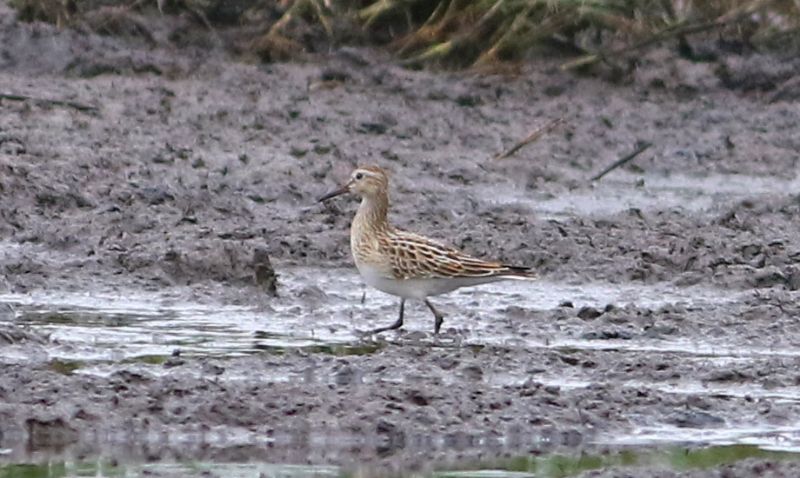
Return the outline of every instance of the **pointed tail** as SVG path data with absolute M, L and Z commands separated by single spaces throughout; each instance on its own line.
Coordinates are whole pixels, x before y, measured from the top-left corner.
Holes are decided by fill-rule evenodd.
M 505 265 L 503 266 L 508 270 L 501 275 L 511 278 L 522 279 L 528 280 L 535 279 L 538 277 L 531 267 Z

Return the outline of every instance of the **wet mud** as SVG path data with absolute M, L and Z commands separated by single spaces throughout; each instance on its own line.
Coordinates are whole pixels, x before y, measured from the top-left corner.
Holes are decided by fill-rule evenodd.
M 211 463 L 209 475 L 234 476 L 228 464 L 265 463 L 311 466 L 237 469 L 254 475 L 371 474 L 497 469 L 561 476 L 796 476 L 800 443 L 800 282 L 799 109 L 788 89 L 800 68 L 789 60 L 755 54 L 698 64 L 652 52 L 626 85 L 565 73 L 540 60 L 513 77 L 405 70 L 376 50 L 341 48 L 308 64 L 247 64 L 213 48 L 202 49 L 16 22 L 4 1 L 0 5 L 0 91 L 44 100 L 0 99 L 0 263 L 4 279 L 0 292 L 0 471 L 44 464 L 85 463 L 88 470 L 152 463 Z M 397 300 L 363 288 L 350 263 L 347 228 L 357 203 L 344 199 L 319 206 L 314 200 L 361 163 L 376 163 L 392 171 L 392 221 L 405 228 L 425 233 L 475 254 L 536 267 L 542 280 L 528 284 L 496 284 L 435 299 L 446 316 L 442 335 L 432 335 L 433 321 L 424 306 L 409 303 L 405 330 L 363 339 L 358 332 L 395 320 Z M 540 125 L 563 116 L 566 124 L 508 159 L 491 160 Z M 595 183 L 588 179 L 640 142 L 654 143 L 643 155 Z M 190 468 L 147 468 L 149 476 L 185 476 Z

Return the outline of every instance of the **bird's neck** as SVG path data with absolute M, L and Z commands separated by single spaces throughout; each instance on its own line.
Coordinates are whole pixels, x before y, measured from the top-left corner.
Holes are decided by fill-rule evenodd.
M 360 231 L 371 231 L 375 232 L 388 230 L 390 226 L 387 219 L 388 209 L 388 198 L 385 192 L 374 196 L 364 196 L 361 202 L 353 222 L 353 229 Z

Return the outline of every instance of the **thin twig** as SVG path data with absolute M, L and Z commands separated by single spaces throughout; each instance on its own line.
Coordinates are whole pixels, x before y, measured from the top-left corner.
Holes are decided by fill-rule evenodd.
M 26 95 L 5 93 L 0 93 L 0 100 L 4 99 L 14 101 L 32 101 L 45 104 L 58 106 L 69 107 L 84 112 L 90 112 L 94 113 L 98 112 L 98 107 L 76 102 L 65 100 L 43 98 L 39 98 Z
M 506 158 L 512 155 L 525 146 L 535 141 L 545 134 L 564 122 L 564 117 L 552 121 L 534 130 L 525 138 L 517 143 L 511 148 L 505 152 L 499 154 L 494 157 L 493 160 L 498 160 Z
M 633 152 L 627 155 L 622 157 L 609 166 L 601 172 L 591 178 L 591 181 L 596 181 L 600 179 L 612 171 L 624 165 L 632 160 L 647 149 L 652 146 L 652 143 L 646 142 L 641 142 Z

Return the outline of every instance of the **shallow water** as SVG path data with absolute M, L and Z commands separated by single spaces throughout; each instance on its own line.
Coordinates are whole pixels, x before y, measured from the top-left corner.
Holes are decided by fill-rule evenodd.
M 662 174 L 654 173 L 634 174 L 623 171 L 616 171 L 601 180 L 586 186 L 560 192 L 554 197 L 550 195 L 531 196 L 528 192 L 516 194 L 512 188 L 506 195 L 498 194 L 497 188 L 488 188 L 482 199 L 503 204 L 516 204 L 529 207 L 543 218 L 568 218 L 577 216 L 588 217 L 607 216 L 634 208 L 644 211 L 679 209 L 696 213 L 712 213 L 741 200 L 771 195 L 781 191 L 796 191 L 800 186 L 800 177 L 789 179 L 733 174 L 714 174 L 703 176 L 691 176 L 680 174 Z
M 362 339 L 356 331 L 392 320 L 397 306 L 396 298 L 369 291 L 362 306 L 360 279 L 350 270 L 324 270 L 293 267 L 282 272 L 282 296 L 252 307 L 187 301 L 185 291 L 157 293 L 131 292 L 2 294 L 0 303 L 13 307 L 15 322 L 49 334 L 54 343 L 41 347 L 35 360 L 49 361 L 52 368 L 68 374 L 111 375 L 121 363 L 151 374 L 168 374 L 171 370 L 160 366 L 176 349 L 187 355 L 229 357 L 260 353 L 279 353 L 293 349 L 336 355 L 377 353 L 387 343 L 419 342 L 431 347 L 495 345 L 514 348 L 562 351 L 611 351 L 660 354 L 681 354 L 684 361 L 696 361 L 698 365 L 742 363 L 762 358 L 799 357 L 799 350 L 727 343 L 710 337 L 664 339 L 594 340 L 575 337 L 569 328 L 552 329 L 528 319 L 517 319 L 518 324 L 509 323 L 508 307 L 514 306 L 525 313 L 558 309 L 563 298 L 568 296 L 575 307 L 635 304 L 639 307 L 677 306 L 702 310 L 742 300 L 742 293 L 694 286 L 681 288 L 668 285 L 573 284 L 541 281 L 533 283 L 511 281 L 458 292 L 438 299 L 437 305 L 453 319 L 445 322 L 446 333 L 437 338 L 431 335 L 429 312 L 419 305 L 407 308 L 406 335 L 384 334 L 382 340 Z M 703 429 L 665 425 L 639 427 L 626 435 L 594 436 L 591 446 L 646 446 L 680 443 L 720 446 L 748 444 L 757 448 L 800 453 L 800 421 L 777 424 L 728 421 L 723 428 Z M 800 394 L 795 387 L 768 387 L 752 383 L 706 383 L 691 377 L 669 381 L 625 380 L 617 386 L 634 390 L 650 390 L 672 395 L 717 396 L 799 402 Z M 340 476 L 343 471 L 335 468 L 278 467 L 271 465 L 238 465 L 191 463 L 201 468 L 210 467 L 227 476 Z M 605 381 L 591 370 L 576 367 L 569 370 L 550 370 L 535 376 L 536 382 L 565 389 L 588 387 Z M 485 379 L 492 386 L 520 385 L 531 378 L 528 373 L 511 371 Z M 56 461 L 49 476 L 81 476 L 82 463 Z M 2 362 L 23 363 L 34 359 L 11 346 L 0 349 Z M 262 380 L 285 381 L 306 379 L 277 369 Z M 146 469 L 133 464 L 121 471 L 126 476 L 138 476 Z M 243 433 L 241 443 L 252 447 L 262 439 Z M 227 373 L 222 380 L 247 380 L 246 376 Z M 85 469 L 104 474 L 105 469 L 96 464 Z M 183 462 L 163 466 L 183 468 Z M 325 439 L 316 446 L 329 447 Z M 530 326 L 533 333 L 520 334 Z M 226 430 L 227 437 L 239 432 Z M 112 476 L 121 470 L 111 467 Z
M 394 320 L 398 303 L 396 298 L 374 291 L 367 292 L 365 304 L 361 304 L 363 289 L 360 279 L 352 270 L 295 268 L 283 271 L 281 297 L 258 306 L 239 306 L 189 301 L 172 292 L 162 294 L 127 291 L 87 293 L 65 293 L 0 294 L 0 303 L 13 307 L 16 322 L 49 334 L 55 343 L 44 351 L 50 359 L 86 361 L 116 361 L 152 356 L 167 356 L 177 349 L 186 354 L 232 356 L 287 348 L 353 345 L 363 343 L 357 330 L 365 330 Z M 635 350 L 682 351 L 697 354 L 720 355 L 800 353 L 792 351 L 732 350 L 711 346 L 705 342 L 650 341 L 646 343 L 608 340 L 603 341 L 581 340 L 553 332 L 546 337 L 521 338 L 515 331 L 526 324 L 497 324 L 509 306 L 533 312 L 557 308 L 565 297 L 576 307 L 591 306 L 601 309 L 610 303 L 619 308 L 629 304 L 652 308 L 670 305 L 705 307 L 738 300 L 740 293 L 699 287 L 677 288 L 669 285 L 574 284 L 547 282 L 509 281 L 461 291 L 436 299 L 437 305 L 446 316 L 445 328 L 454 327 L 459 344 L 546 348 L 619 348 Z M 408 303 L 405 330 L 429 333 L 433 325 L 430 315 L 423 305 Z M 7 350 L 4 360 L 15 360 Z M 449 343 L 446 339 L 432 345 Z M 391 340 L 393 333 L 383 335 Z

